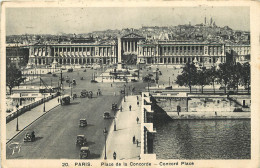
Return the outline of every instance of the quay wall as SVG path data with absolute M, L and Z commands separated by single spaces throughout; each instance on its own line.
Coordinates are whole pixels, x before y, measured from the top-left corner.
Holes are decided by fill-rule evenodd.
M 35 107 L 54 98 L 58 96 L 58 93 L 55 93 L 51 95 L 45 97 L 45 100 L 44 98 L 40 100 L 34 102 L 30 104 L 24 106 L 10 113 L 7 113 L 6 119 L 6 123 L 7 123 L 14 119 L 18 116 L 19 116 Z

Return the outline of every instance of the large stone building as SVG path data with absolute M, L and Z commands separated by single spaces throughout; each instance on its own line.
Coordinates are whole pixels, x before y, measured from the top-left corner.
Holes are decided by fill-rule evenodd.
M 156 43 L 152 43 L 140 42 L 138 45 L 138 62 L 142 63 L 155 64 L 183 64 L 194 61 L 199 63 L 205 66 L 209 65 L 213 65 L 215 63 L 219 60 L 221 62 L 225 62 L 225 57 L 224 44 L 201 43 L 184 42 L 168 41 L 159 41 Z
M 140 35 L 134 33 L 130 33 L 123 36 L 118 39 L 102 41 L 73 41 L 65 43 L 49 44 L 46 45 L 40 44 L 31 45 L 27 46 L 27 58 L 22 58 L 27 61 L 29 66 L 50 65 L 54 62 L 61 65 L 72 65 L 95 64 L 113 64 L 118 63 L 118 55 L 122 55 L 122 63 L 131 64 L 141 63 L 150 64 L 170 64 L 181 65 L 192 61 L 202 66 L 211 66 L 217 63 L 222 63 L 228 61 L 235 61 L 243 63 L 250 61 L 250 45 L 229 45 L 218 43 L 201 42 L 167 41 L 150 41 Z M 11 53 L 17 53 L 15 49 L 12 52 L 10 46 L 7 50 L 7 57 L 13 59 L 18 57 Z

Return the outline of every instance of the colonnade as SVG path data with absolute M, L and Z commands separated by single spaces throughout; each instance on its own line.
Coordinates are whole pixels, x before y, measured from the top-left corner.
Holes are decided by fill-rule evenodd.
M 134 40 L 122 40 L 122 47 L 124 52 L 137 52 L 137 45 L 138 41 Z

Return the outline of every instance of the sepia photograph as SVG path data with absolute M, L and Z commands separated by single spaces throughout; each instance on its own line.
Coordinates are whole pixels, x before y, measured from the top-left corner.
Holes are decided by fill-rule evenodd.
M 145 166 L 162 167 L 195 166 L 195 160 L 219 160 L 230 161 L 239 160 L 250 161 L 252 157 L 252 100 L 251 94 L 252 62 L 251 50 L 252 38 L 251 8 L 247 5 L 225 6 L 196 5 L 192 6 L 120 6 L 104 6 L 80 5 L 73 7 L 58 5 L 50 6 L 22 6 L 17 4 L 2 7 L 2 21 L 4 30 L 1 34 L 2 40 L 1 67 L 1 86 L 2 99 L 1 103 L 2 129 L 2 156 L 6 162 L 25 161 L 29 165 L 32 160 L 66 160 L 57 167 L 94 166 L 93 160 L 98 160 L 101 167 L 111 166 L 118 167 Z M 124 160 L 133 162 L 115 162 Z

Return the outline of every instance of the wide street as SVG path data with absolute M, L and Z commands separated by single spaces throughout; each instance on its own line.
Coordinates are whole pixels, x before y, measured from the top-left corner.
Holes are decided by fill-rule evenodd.
M 94 98 L 91 99 L 87 98 L 77 98 L 71 101 L 71 105 L 59 106 L 45 115 L 35 122 L 28 128 L 23 131 L 11 141 L 7 145 L 7 150 L 6 154 L 8 159 L 15 159 L 13 158 L 26 159 L 58 159 L 62 158 L 71 159 L 79 159 L 80 148 L 75 145 L 77 135 L 84 135 L 87 139 L 87 145 L 89 146 L 91 155 L 89 159 L 99 159 L 102 153 L 104 146 L 104 138 L 103 131 L 106 126 L 108 130 L 113 120 L 114 119 L 103 119 L 103 113 L 107 111 L 111 112 L 112 117 L 114 115 L 111 109 L 112 103 L 120 103 L 123 97 L 119 92 L 123 87 L 124 83 L 113 83 L 112 88 L 110 83 L 90 83 L 93 70 L 87 69 L 87 72 L 83 72 L 84 69 L 78 69 L 71 73 L 63 73 L 64 77 L 68 76 L 77 81 L 77 85 L 73 87 L 72 91 L 79 96 L 82 89 L 91 90 L 94 94 Z M 129 95 L 131 92 L 131 88 L 135 87 L 137 92 L 142 90 L 147 85 L 141 81 L 136 83 L 128 83 L 126 89 Z M 23 139 L 27 131 L 31 130 L 35 131 L 36 138 L 36 142 L 23 142 Z M 17 142 L 21 145 L 20 152 L 12 155 L 12 151 L 9 147 L 13 142 Z M 87 118 L 88 126 L 84 128 L 79 127 L 79 118 Z M 65 94 L 70 94 L 71 90 L 68 83 L 64 82 Z M 49 84 L 52 75 L 43 75 L 42 79 L 48 84 Z M 96 92 L 100 88 L 102 92 L 102 96 L 97 96 Z M 52 77 L 53 84 L 57 83 L 58 77 Z M 84 77 L 84 80 L 80 80 L 80 77 Z M 34 85 L 40 81 L 35 81 Z M 116 96 L 114 96 L 114 92 L 116 92 Z

